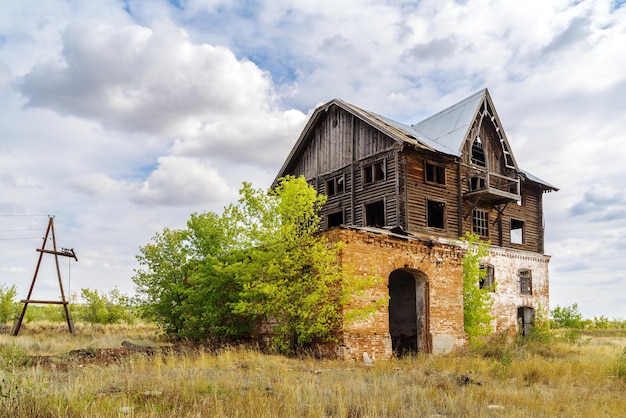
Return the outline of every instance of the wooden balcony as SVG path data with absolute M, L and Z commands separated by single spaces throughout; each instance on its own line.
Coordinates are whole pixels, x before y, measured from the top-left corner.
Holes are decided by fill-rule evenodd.
M 520 179 L 508 177 L 492 172 L 474 169 L 471 175 L 466 178 L 469 188 L 469 190 L 463 194 L 463 197 L 472 201 L 479 201 L 492 204 L 503 204 L 511 202 L 515 202 L 521 200 L 520 187 Z

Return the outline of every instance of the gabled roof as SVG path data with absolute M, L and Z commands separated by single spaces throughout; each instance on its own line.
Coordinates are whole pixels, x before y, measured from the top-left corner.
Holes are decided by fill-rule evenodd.
M 420 132 L 432 140 L 450 149 L 454 150 L 460 155 L 462 146 L 469 129 L 474 121 L 481 105 L 488 95 L 487 89 L 484 89 L 412 126 L 416 130 Z
M 474 122 L 479 114 L 487 107 L 491 108 L 493 122 L 500 128 L 501 124 L 487 89 L 485 88 L 453 105 L 413 125 L 407 125 L 363 109 L 339 99 L 334 99 L 319 107 L 314 111 L 278 174 L 277 179 L 285 175 L 297 155 L 303 151 L 310 131 L 331 106 L 337 106 L 379 130 L 401 145 L 408 144 L 415 147 L 438 152 L 455 157 L 461 157 L 464 143 Z M 515 166 L 527 179 L 543 186 L 547 189 L 558 190 L 557 188 L 535 176 L 518 168 L 511 153 L 512 162 Z M 507 153 L 510 149 L 507 138 L 502 130 L 500 136 Z

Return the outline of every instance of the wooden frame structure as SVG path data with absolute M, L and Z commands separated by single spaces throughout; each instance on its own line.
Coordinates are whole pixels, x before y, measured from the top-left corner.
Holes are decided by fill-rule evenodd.
M 59 256 L 71 257 L 78 261 L 77 257 L 73 249 L 68 249 L 62 248 L 60 252 L 57 249 L 53 223 L 54 217 L 50 216 L 47 228 L 41 248 L 36 249 L 40 253 L 39 257 L 31 285 L 26 299 L 20 300 L 24 305 L 21 312 L 17 318 L 11 332 L 11 336 L 17 336 L 27 309 L 28 305 L 32 303 L 39 304 L 58 304 L 63 305 L 65 315 L 69 330 L 72 335 L 75 335 L 75 328 L 68 307 L 69 301 L 65 299 L 59 263 Z M 31 299 L 32 293 L 42 260 L 44 254 L 53 254 L 55 257 L 55 262 L 58 280 L 61 296 L 61 300 L 35 300 Z M 46 246 L 49 236 L 51 236 L 53 249 L 47 251 Z

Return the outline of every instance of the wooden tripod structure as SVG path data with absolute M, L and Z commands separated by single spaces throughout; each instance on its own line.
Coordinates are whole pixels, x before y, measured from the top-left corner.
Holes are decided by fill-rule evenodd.
M 61 251 L 57 251 L 53 220 L 54 216 L 50 216 L 47 228 L 41 248 L 36 249 L 40 254 L 31 285 L 26 299 L 20 301 L 24 304 L 21 312 L 17 318 L 11 332 L 11 336 L 17 336 L 19 331 L 27 308 L 30 303 L 41 304 L 59 304 L 63 306 L 70 334 L 75 335 L 74 325 L 68 307 L 69 302 L 65 297 L 59 264 L 59 256 L 71 257 L 78 261 L 77 257 L 73 249 L 61 249 Z M 42 260 L 44 254 L 53 254 L 55 259 L 57 274 L 61 295 L 61 300 L 33 300 L 31 297 Z M 49 236 L 51 236 L 53 248 L 52 250 L 45 249 Z

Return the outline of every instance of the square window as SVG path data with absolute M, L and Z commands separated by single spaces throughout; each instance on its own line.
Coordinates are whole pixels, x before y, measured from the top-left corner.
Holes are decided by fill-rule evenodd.
M 328 197 L 344 193 L 345 185 L 344 176 L 340 176 L 327 180 L 326 185 L 326 194 Z
M 341 212 L 337 212 L 327 215 L 326 228 L 330 228 L 343 225 L 344 223 L 344 215 L 343 211 L 339 211 Z
M 382 161 L 369 165 L 363 167 L 363 183 L 371 183 L 383 180 L 385 180 L 385 170 L 384 163 L 385 162 Z
M 445 229 L 445 203 L 429 200 L 427 200 L 427 226 L 440 229 Z
M 425 162 L 426 182 L 431 183 L 442 185 L 446 185 L 446 177 L 445 172 L 446 174 L 445 166 L 440 165 L 427 162 Z

